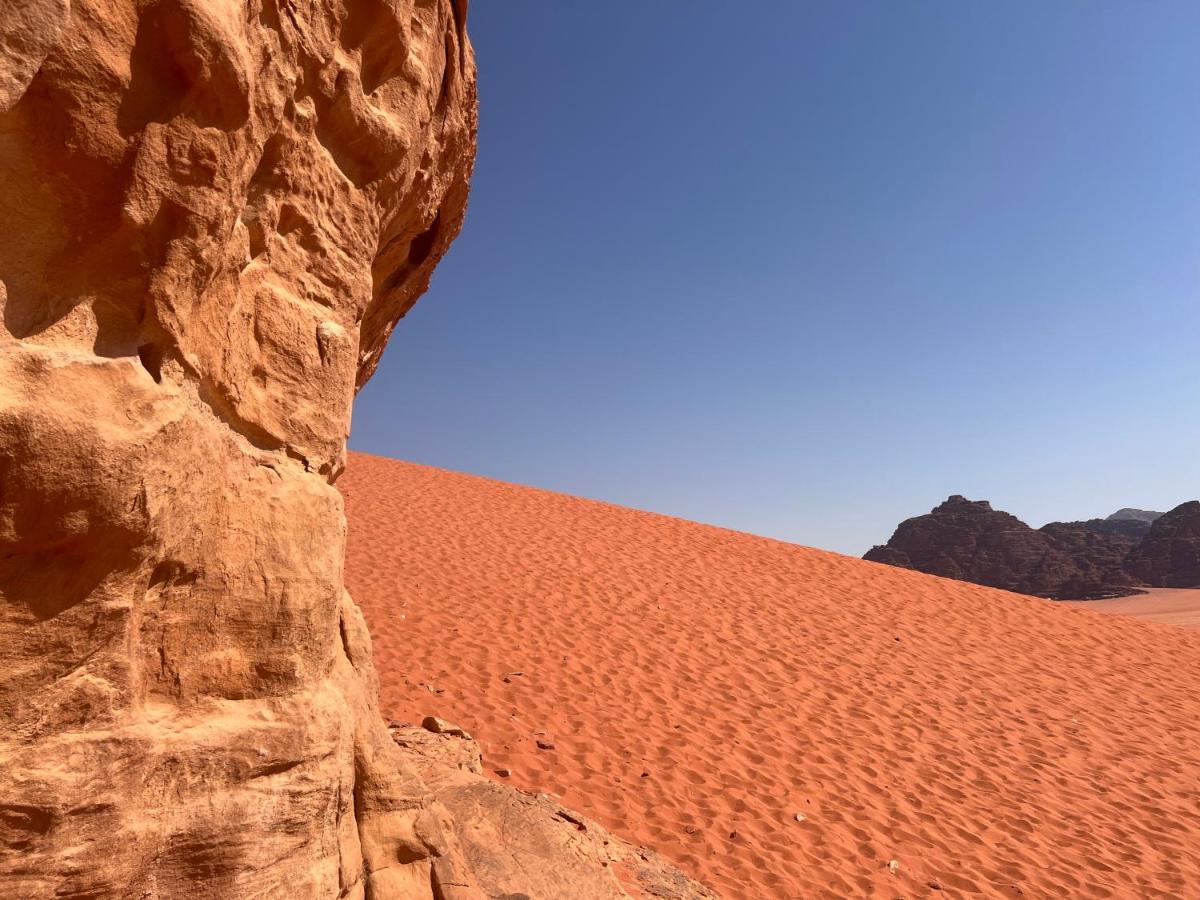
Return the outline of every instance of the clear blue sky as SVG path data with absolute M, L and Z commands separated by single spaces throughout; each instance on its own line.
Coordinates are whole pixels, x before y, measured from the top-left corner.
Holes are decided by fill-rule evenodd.
M 356 405 L 351 448 L 634 506 L 853 554 L 887 539 L 899 519 L 926 511 L 953 492 L 988 499 L 1032 523 L 1102 515 L 1126 505 L 1166 509 L 1200 493 L 1200 2 L 795 2 L 475 0 L 469 18 L 480 69 L 481 127 L 478 162 L 466 227 L 416 308 L 398 327 L 384 361 Z

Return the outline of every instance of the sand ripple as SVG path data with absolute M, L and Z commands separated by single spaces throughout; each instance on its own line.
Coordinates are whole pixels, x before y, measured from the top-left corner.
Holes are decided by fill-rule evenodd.
M 730 898 L 986 896 L 1200 898 L 1200 632 L 1109 616 L 670 518 L 356 453 L 342 482 L 350 521 L 347 582 L 371 624 L 386 713 L 409 722 L 432 713 L 466 726 L 481 742 L 489 770 L 508 767 L 517 786 L 553 793 L 622 835 L 652 846 Z

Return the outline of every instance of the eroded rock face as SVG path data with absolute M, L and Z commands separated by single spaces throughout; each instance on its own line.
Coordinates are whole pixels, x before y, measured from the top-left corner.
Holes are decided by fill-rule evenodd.
M 1050 591 L 1046 596 L 1062 599 L 1094 599 L 1140 593 L 1136 588 L 1141 582 L 1124 571 L 1124 559 L 1137 544 L 1136 535 L 1144 524 L 1135 520 L 1093 520 L 1072 522 L 1052 522 L 1038 529 L 1038 533 L 1045 536 L 1050 546 L 1070 563 L 1048 573 Z
M 887 544 L 868 550 L 866 560 L 914 569 L 931 574 L 1053 599 L 1091 599 L 1137 593 L 1138 580 L 1123 569 L 1123 561 L 1138 541 L 1128 533 L 1142 528 L 1141 523 L 1119 521 L 1055 522 L 1036 530 L 1009 513 L 993 509 L 987 501 L 970 501 L 957 494 L 925 515 L 902 521 Z
M 515 883 L 558 897 L 567 877 L 596 888 L 585 896 L 712 896 L 672 870 L 601 835 L 589 844 L 563 839 L 562 818 L 545 819 L 547 806 L 392 739 L 379 717 L 369 634 L 342 582 L 345 518 L 333 481 L 341 470 L 354 391 L 371 375 L 393 326 L 419 296 L 462 221 L 476 140 L 475 72 L 463 0 L 8 0 L 0 9 L 0 276 L 0 896 L 27 898 L 357 898 L 477 900 Z
M 341 469 L 354 389 L 369 377 L 395 322 L 419 296 L 462 220 L 474 150 L 474 66 L 462 0 L 8 0 L 0 8 L 0 485 L 0 894 L 13 897 L 429 897 L 436 860 L 448 845 L 424 785 L 378 719 L 367 631 L 342 586 L 344 517 L 332 480 Z
M 1110 535 L 1119 535 L 1138 542 L 1148 533 L 1152 522 L 1143 519 L 1116 517 L 1111 516 L 1103 519 L 1091 519 L 1080 522 L 1066 523 L 1060 523 L 1083 526 L 1088 530 L 1096 533 Z
M 455 840 L 457 858 L 440 860 L 435 871 L 444 884 L 469 885 L 472 893 L 463 892 L 462 897 L 493 898 L 527 897 L 542 900 L 619 900 L 630 896 L 671 900 L 715 900 L 716 894 L 683 875 L 651 851 L 629 845 L 586 818 L 565 809 L 547 795 L 521 792 L 484 778 L 480 748 L 461 728 L 444 729 L 427 720 L 422 728 L 403 724 L 390 727 L 394 741 L 405 749 L 439 805 L 449 814 L 446 830 Z
M 1183 588 L 1200 586 L 1200 501 L 1188 501 L 1155 519 L 1148 533 L 1126 561 L 1126 569 L 1135 577 L 1152 586 Z
M 1121 509 L 1107 517 L 1105 521 L 1114 522 L 1122 522 L 1135 521 L 1144 523 L 1148 526 L 1165 514 L 1163 512 L 1126 507 Z

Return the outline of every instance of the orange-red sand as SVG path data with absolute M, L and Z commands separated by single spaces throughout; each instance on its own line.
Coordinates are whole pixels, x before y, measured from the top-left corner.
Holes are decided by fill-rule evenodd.
M 1149 588 L 1145 594 L 1100 601 L 1079 601 L 1095 611 L 1125 615 L 1162 623 L 1190 627 L 1200 627 L 1200 589 Z
M 662 516 L 375 457 L 354 455 L 342 481 L 350 523 L 348 581 L 372 628 L 385 712 L 405 721 L 436 713 L 475 732 L 490 770 L 506 766 L 517 786 L 551 793 L 625 837 L 652 846 L 729 898 L 989 896 L 1200 898 L 1200 631 L 1150 623 L 996 591 Z

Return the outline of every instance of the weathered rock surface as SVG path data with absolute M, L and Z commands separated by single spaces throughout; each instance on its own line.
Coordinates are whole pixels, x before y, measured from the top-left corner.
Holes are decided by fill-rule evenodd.
M 1095 533 L 1118 535 L 1131 539 L 1135 542 L 1141 540 L 1149 531 L 1151 522 L 1138 518 L 1115 518 L 1111 516 L 1103 519 L 1091 519 L 1080 522 L 1066 523 L 1061 524 L 1080 525 Z
M 1090 599 L 1136 593 L 1136 580 L 1124 571 L 1121 564 L 1136 541 L 1123 533 L 1124 526 L 1110 523 L 1094 526 L 1095 522 L 1052 523 L 1036 530 L 1008 513 L 992 509 L 988 501 L 970 501 L 956 494 L 928 514 L 903 521 L 887 544 L 873 548 L 863 558 L 872 561 L 919 570 L 931 574 L 1053 599 Z
M 1163 512 L 1130 508 L 1126 507 L 1121 509 L 1107 517 L 1107 521 L 1121 521 L 1134 520 L 1150 524 L 1165 514 Z
M 0 403 L 0 894 L 7 897 L 448 898 L 482 895 L 446 879 L 464 864 L 463 823 L 434 795 L 379 719 L 369 636 L 342 584 L 345 521 L 333 480 L 341 470 L 354 390 L 371 375 L 394 324 L 419 296 L 462 221 L 474 151 L 475 75 L 464 0 L 9 0 L 0 6 Z
M 460 852 L 453 869 L 449 863 L 437 863 L 441 886 L 470 885 L 471 889 L 445 897 L 513 898 L 518 897 L 582 900 L 617 900 L 628 896 L 677 900 L 703 900 L 717 895 L 678 872 L 651 850 L 634 847 L 604 831 L 599 825 L 562 807 L 549 796 L 518 791 L 483 778 L 481 754 L 475 741 L 448 732 L 436 733 L 424 727 L 393 726 L 393 739 L 415 760 L 417 773 L 428 785 L 437 803 L 449 813 L 449 828 Z
M 1125 568 L 1131 575 L 1152 586 L 1181 588 L 1200 586 L 1200 501 L 1188 501 L 1155 520 L 1148 534 L 1127 558 Z
M 1138 593 L 1136 587 L 1140 582 L 1124 570 L 1123 563 L 1130 550 L 1137 544 L 1139 531 L 1144 524 L 1133 520 L 1089 520 L 1081 522 L 1052 522 L 1037 530 L 1055 551 L 1069 560 L 1069 564 L 1047 574 L 1053 575 L 1052 592 L 1044 595 L 1061 599 L 1097 599 Z

